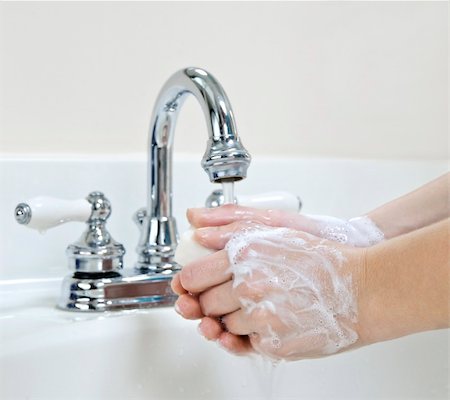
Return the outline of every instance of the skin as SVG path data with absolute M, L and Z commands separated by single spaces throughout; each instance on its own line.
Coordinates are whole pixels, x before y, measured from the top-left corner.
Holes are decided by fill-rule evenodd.
M 449 191 L 450 185 L 450 174 L 448 173 L 427 184 L 366 214 L 382 231 L 387 240 L 432 224 L 448 217 L 450 213 Z M 264 210 L 226 205 L 217 209 L 201 209 L 201 213 L 194 209 L 188 210 L 187 217 L 192 226 L 198 228 L 226 225 L 241 221 L 256 222 L 275 227 L 285 227 L 309 233 L 321 237 L 321 228 L 315 219 L 305 215 L 292 212 L 288 213 L 278 210 Z M 201 230 L 197 234 L 200 240 Z
M 368 217 L 381 229 L 386 239 L 394 238 L 398 236 L 435 223 L 449 217 L 450 207 L 449 197 L 450 179 L 450 174 L 447 173 L 412 192 L 390 202 L 368 213 Z
M 448 239 L 450 224 L 448 219 L 397 238 L 366 249 L 358 249 L 338 246 L 347 260 L 346 269 L 352 276 L 357 288 L 358 322 L 355 329 L 359 337 L 358 341 L 352 348 L 395 338 L 422 331 L 449 327 L 448 301 L 449 295 Z M 202 319 L 199 330 L 208 340 L 218 340 L 221 345 L 230 351 L 240 354 L 252 351 L 253 347 L 248 333 L 257 330 L 258 320 L 249 318 L 243 312 L 239 313 L 240 303 L 232 289 L 231 276 L 226 252 L 222 250 L 187 265 L 173 281 L 173 288 L 180 296 L 177 302 L 178 312 L 187 319 Z M 211 235 L 203 235 L 201 244 L 213 248 L 223 246 L 229 230 L 235 230 L 236 226 L 226 225 L 220 228 L 211 230 Z M 303 239 L 313 242 L 317 240 L 301 234 Z
M 359 318 L 360 336 L 366 344 L 392 339 L 419 332 L 450 327 L 449 301 L 450 293 L 449 239 L 450 219 L 446 218 L 442 221 L 398 237 L 367 249 L 365 267 L 361 270 L 360 283 L 359 307 L 362 311 Z
M 449 277 L 448 254 L 449 233 L 448 202 L 436 199 L 449 193 L 442 188 L 448 187 L 448 174 L 418 190 L 386 205 L 368 214 L 377 224 L 387 230 L 387 237 L 396 237 L 369 248 L 356 248 L 329 242 L 329 246 L 339 249 L 346 261 L 343 273 L 351 275 L 358 306 L 358 320 L 354 328 L 358 335 L 358 341 L 351 348 L 391 339 L 417 332 L 449 327 Z M 216 209 L 192 209 L 188 211 L 188 218 L 192 225 L 197 228 L 194 237 L 200 244 L 218 252 L 189 263 L 173 280 L 171 288 L 180 295 L 175 308 L 184 317 L 190 319 L 201 319 L 200 331 L 208 340 L 216 340 L 226 349 L 237 354 L 245 354 L 254 351 L 255 346 L 253 332 L 257 332 L 260 322 L 258 316 L 249 316 L 242 312 L 238 297 L 232 287 L 232 281 L 227 254 L 224 248 L 233 235 L 251 224 L 261 224 L 274 227 L 281 226 L 296 230 L 301 238 L 314 244 L 318 239 L 301 231 L 318 234 L 313 222 L 305 216 L 278 211 L 256 210 L 234 206 L 226 206 Z M 427 198 L 435 206 L 434 213 L 417 213 Z M 389 219 L 398 223 L 390 228 L 383 227 Z M 391 216 L 396 212 L 405 211 L 397 220 Z M 308 358 L 324 354 L 307 354 Z M 411 212 L 409 223 L 406 211 Z M 263 288 L 262 293 L 271 288 Z M 386 214 L 381 211 L 385 206 Z

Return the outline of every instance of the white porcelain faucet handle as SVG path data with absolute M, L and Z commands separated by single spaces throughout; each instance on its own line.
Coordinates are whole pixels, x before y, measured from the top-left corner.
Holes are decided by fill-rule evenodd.
M 243 195 L 237 196 L 237 202 L 239 205 L 256 208 L 263 209 L 277 209 L 287 211 L 300 211 L 301 206 L 301 202 L 298 196 L 292 193 L 284 191 L 274 191 L 253 195 L 249 195 L 247 196 Z
M 15 217 L 18 222 L 30 228 L 42 231 L 46 230 L 67 222 L 74 221 L 85 222 L 90 218 L 92 211 L 92 207 L 87 199 L 67 200 L 44 196 L 38 196 L 18 205 L 15 210 Z
M 300 198 L 295 194 L 285 191 L 274 191 L 252 195 L 240 195 L 236 196 L 235 201 L 236 204 L 243 206 L 261 209 L 277 209 L 285 211 L 299 212 L 302 206 Z M 205 206 L 209 208 L 220 206 L 224 204 L 224 196 L 222 190 L 218 189 L 218 190 L 213 191 L 206 201 Z

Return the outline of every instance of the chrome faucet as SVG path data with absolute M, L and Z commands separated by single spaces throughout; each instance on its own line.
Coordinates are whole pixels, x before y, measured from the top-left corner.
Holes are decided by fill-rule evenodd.
M 122 245 L 114 240 L 104 226 L 112 208 L 107 198 L 101 192 L 93 192 L 85 199 L 69 202 L 39 197 L 18 205 L 14 211 L 17 222 L 39 229 L 42 224 L 49 228 L 68 221 L 83 221 L 87 223 L 87 228 L 79 240 L 67 248 L 68 264 L 73 273 L 64 279 L 58 307 L 65 310 L 86 311 L 104 311 L 172 305 L 178 297 L 170 290 L 170 282 L 173 276 L 181 267 L 174 262 L 173 258 L 177 243 L 176 221 L 172 213 L 172 147 L 177 116 L 184 101 L 189 93 L 197 98 L 205 115 L 209 137 L 207 148 L 202 160 L 202 165 L 211 182 L 235 181 L 245 178 L 250 161 L 250 156 L 243 146 L 238 136 L 230 103 L 223 89 L 212 75 L 200 68 L 186 68 L 174 74 L 163 87 L 157 99 L 150 125 L 150 134 L 148 176 L 148 201 L 146 207 L 137 211 L 134 218 L 141 230 L 141 236 L 137 247 L 138 259 L 134 269 L 123 270 L 123 257 L 125 250 Z
M 142 231 L 137 249 L 138 257 L 136 268 L 143 273 L 173 273 L 180 268 L 173 260 L 177 242 L 176 222 L 172 212 L 172 148 L 177 117 L 188 94 L 194 95 L 199 102 L 204 113 L 209 137 L 206 150 L 201 163 L 211 182 L 235 181 L 245 178 L 251 158 L 239 139 L 230 102 L 220 84 L 211 74 L 200 68 L 186 68 L 175 73 L 165 84 L 159 94 L 154 108 L 150 126 L 149 139 L 148 198 L 147 207 L 136 212 L 135 219 Z

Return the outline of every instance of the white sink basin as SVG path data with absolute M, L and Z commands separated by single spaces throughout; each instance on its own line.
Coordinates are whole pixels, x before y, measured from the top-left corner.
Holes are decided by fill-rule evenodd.
M 284 363 L 276 367 L 260 360 L 230 355 L 216 345 L 201 338 L 196 329 L 197 323 L 183 320 L 170 308 L 103 314 L 82 314 L 59 311 L 54 306 L 59 290 L 59 279 L 3 285 L 0 318 L 1 345 L 0 350 L 0 399 L 83 399 L 87 400 L 114 399 L 305 399 L 432 398 L 445 398 L 447 394 L 447 333 L 443 331 L 419 335 L 320 360 L 306 360 L 294 363 Z
M 69 273 L 64 251 L 67 245 L 78 238 L 83 228 L 82 224 L 69 224 L 53 230 L 42 236 L 15 223 L 12 214 L 17 203 L 28 198 L 44 194 L 67 198 L 83 197 L 93 190 L 102 190 L 112 202 L 113 212 L 109 228 L 112 235 L 126 246 L 125 264 L 129 269 L 135 261 L 134 249 L 138 239 L 138 232 L 131 220 L 133 213 L 145 203 L 145 186 L 146 158 L 117 161 L 94 158 L 90 160 L 0 160 L 0 331 L 0 399 L 5 400 L 96 400 L 255 399 L 448 399 L 448 332 L 440 331 L 420 334 L 327 358 L 279 365 L 275 368 L 253 359 L 232 356 L 213 343 L 205 341 L 197 332 L 197 322 L 185 321 L 170 308 L 114 314 L 83 314 L 60 311 L 55 308 L 62 276 Z M 307 213 L 352 217 L 411 190 L 447 170 L 447 161 L 432 163 L 418 162 L 335 160 L 261 160 L 255 158 L 248 179 L 236 187 L 238 194 L 251 194 L 274 190 L 287 190 L 300 195 Z M 187 207 L 202 204 L 213 188 L 198 165 L 199 157 L 183 160 L 178 157 L 175 161 L 175 211 L 182 232 L 187 224 L 182 217 Z M 286 179 L 286 171 L 296 171 L 295 179 Z M 27 176 L 27 185 L 23 184 L 23 176 Z

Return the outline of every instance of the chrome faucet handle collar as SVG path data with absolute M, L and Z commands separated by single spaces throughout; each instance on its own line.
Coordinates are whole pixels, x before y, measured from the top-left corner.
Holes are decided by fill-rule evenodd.
M 105 224 L 111 213 L 111 205 L 108 199 L 100 192 L 91 192 L 86 199 L 90 203 L 92 211 L 87 223 L 87 228 L 78 241 L 68 246 L 66 253 L 68 257 L 69 268 L 77 272 L 90 273 L 117 272 L 123 268 L 123 256 L 125 252 L 123 245 L 115 241 L 107 230 Z

